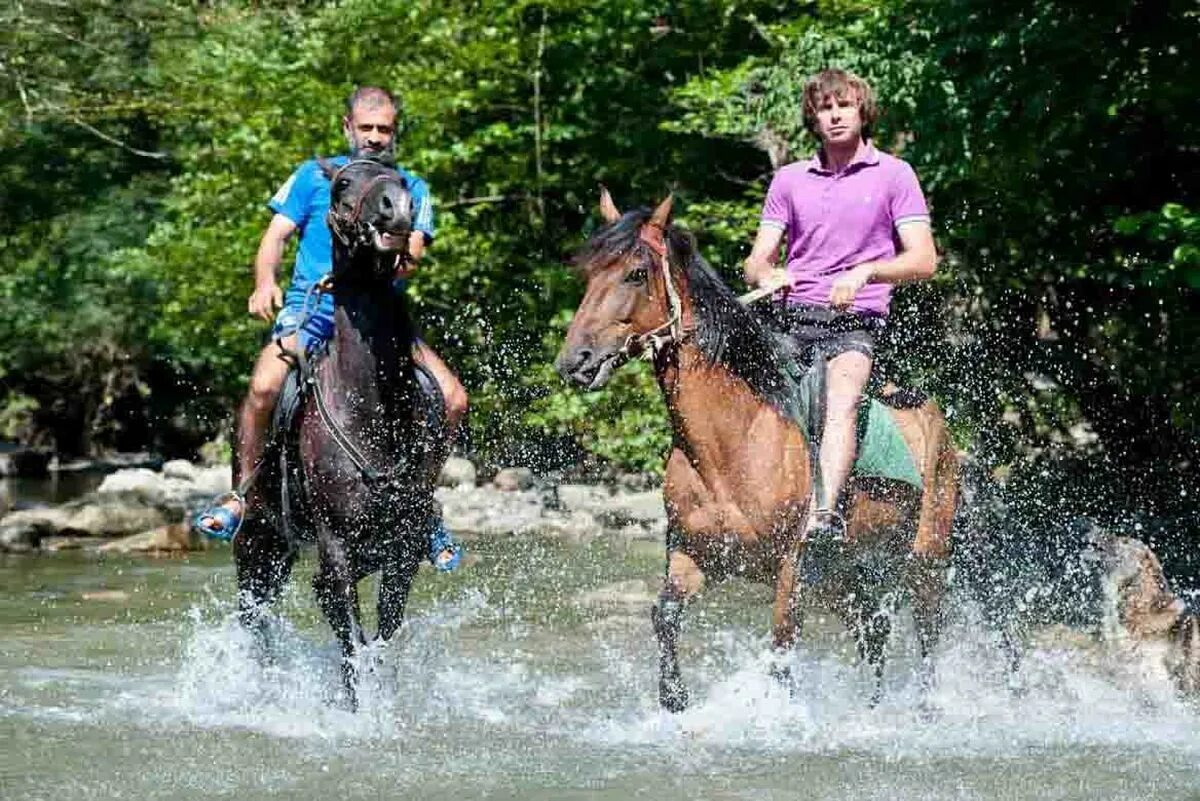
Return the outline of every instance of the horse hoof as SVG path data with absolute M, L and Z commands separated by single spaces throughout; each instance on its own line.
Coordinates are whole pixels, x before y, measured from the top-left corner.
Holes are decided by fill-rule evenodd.
M 794 680 L 789 666 L 785 665 L 772 665 L 769 671 L 770 677 L 776 682 L 787 690 L 790 696 L 794 698 L 797 692 L 796 682 Z
M 687 708 L 689 701 L 688 692 L 682 684 L 674 682 L 660 684 L 660 706 L 671 713 L 681 713 Z

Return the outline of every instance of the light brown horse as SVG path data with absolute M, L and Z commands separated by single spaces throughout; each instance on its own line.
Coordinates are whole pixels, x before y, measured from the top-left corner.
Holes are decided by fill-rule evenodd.
M 660 650 L 660 704 L 672 711 L 682 710 L 689 701 L 675 652 L 683 609 L 708 580 L 741 576 L 774 586 L 773 643 L 784 654 L 799 634 L 801 594 L 810 583 L 831 595 L 876 676 L 874 701 L 879 697 L 889 621 L 881 600 L 894 589 L 907 589 L 911 596 L 922 658 L 922 685 L 932 682 L 931 652 L 937 640 L 958 488 L 958 465 L 941 412 L 931 401 L 915 409 L 890 409 L 919 474 L 923 490 L 893 481 L 853 477 L 847 487 L 847 533 L 836 559 L 826 559 L 819 580 L 801 580 L 811 567 L 802 536 L 813 480 L 809 441 L 788 411 L 795 372 L 789 345 L 744 305 L 701 259 L 690 235 L 670 225 L 670 197 L 651 213 L 646 209 L 620 214 L 605 191 L 600 204 L 606 224 L 591 237 L 578 258 L 588 285 L 556 363 L 561 376 L 593 391 L 605 384 L 615 369 L 632 356 L 649 354 L 668 410 L 674 440 L 666 465 L 664 497 L 668 520 L 665 581 L 651 615 Z M 880 575 L 871 566 L 891 556 L 895 571 Z

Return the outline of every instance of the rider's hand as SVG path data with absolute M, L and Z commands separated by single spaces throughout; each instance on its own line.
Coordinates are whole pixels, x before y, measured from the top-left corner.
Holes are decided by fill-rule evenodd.
M 874 277 L 874 265 L 870 263 L 865 263 L 857 266 L 837 277 L 832 286 L 830 294 L 830 304 L 835 308 L 841 309 L 849 306 L 860 291 Z
M 416 262 L 422 257 L 425 247 L 425 234 L 419 231 L 414 231 L 410 233 L 408 243 L 408 254 L 412 262 Z
M 404 258 L 402 254 L 397 254 L 395 265 L 394 278 L 405 280 L 409 278 L 416 272 L 417 266 L 414 258 Z
M 248 310 L 250 314 L 269 322 L 273 320 L 276 310 L 282 307 L 282 291 L 276 282 L 272 282 L 258 285 L 248 300 Z

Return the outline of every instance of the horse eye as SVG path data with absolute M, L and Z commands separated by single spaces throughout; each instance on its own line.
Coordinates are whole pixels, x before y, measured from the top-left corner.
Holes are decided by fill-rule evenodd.
M 630 271 L 624 278 L 624 282 L 630 284 L 641 284 L 646 282 L 648 274 L 646 267 L 637 267 Z

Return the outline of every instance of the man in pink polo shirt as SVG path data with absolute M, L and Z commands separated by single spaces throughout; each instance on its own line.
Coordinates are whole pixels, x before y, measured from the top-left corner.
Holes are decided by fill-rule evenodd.
M 817 353 L 828 357 L 826 415 L 819 451 L 821 497 L 814 497 L 807 533 L 839 534 L 838 499 L 854 462 L 856 412 L 871 371 L 875 338 L 886 320 L 893 284 L 930 278 L 934 274 L 937 259 L 928 210 L 914 171 L 902 160 L 877 150 L 869 138 L 877 111 L 871 89 L 862 79 L 841 70 L 826 70 L 811 78 L 804 89 L 803 115 L 806 127 L 821 142 L 819 152 L 810 159 L 789 164 L 777 171 L 770 186 L 752 252 L 743 265 L 746 281 L 755 287 L 783 283 L 792 333 Z M 775 267 L 785 235 L 788 245 L 785 271 Z

